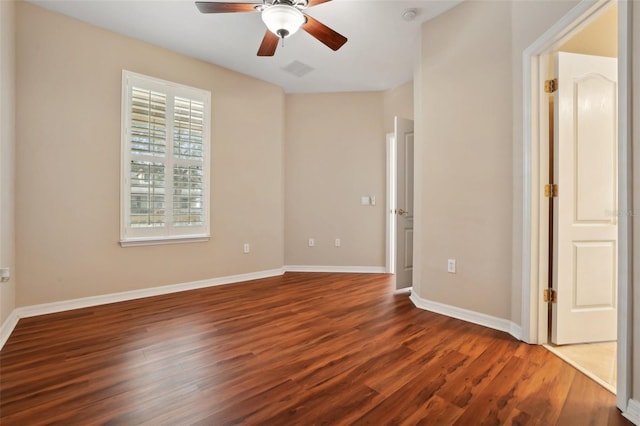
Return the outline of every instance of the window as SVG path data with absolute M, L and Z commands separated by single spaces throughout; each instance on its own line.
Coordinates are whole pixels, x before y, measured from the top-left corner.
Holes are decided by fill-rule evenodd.
M 210 92 L 137 74 L 123 70 L 122 135 L 121 246 L 207 240 L 209 236 L 209 176 Z

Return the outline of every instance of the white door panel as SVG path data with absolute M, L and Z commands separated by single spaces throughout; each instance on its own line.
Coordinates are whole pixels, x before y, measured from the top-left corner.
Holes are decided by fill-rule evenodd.
M 617 59 L 565 53 L 557 53 L 555 64 L 559 87 L 555 97 L 555 152 L 558 195 L 554 218 L 556 247 L 554 263 L 554 286 L 557 292 L 557 303 L 553 304 L 552 342 L 556 344 L 580 343 L 616 340 L 617 299 L 617 92 Z
M 396 276 L 396 289 L 412 287 L 413 263 L 413 217 L 414 207 L 413 200 L 414 178 L 414 134 L 413 121 L 395 117 L 396 165 L 397 186 L 396 193 L 396 254 L 395 258 L 396 264 L 395 270 Z

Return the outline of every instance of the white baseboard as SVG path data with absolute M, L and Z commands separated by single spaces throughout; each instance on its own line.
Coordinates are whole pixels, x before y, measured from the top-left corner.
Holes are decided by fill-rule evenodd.
M 0 329 L 0 350 L 2 348 L 10 336 L 14 329 L 20 319 L 15 309 L 11 313 L 5 320 L 2 325 Z
M 310 265 L 288 265 L 283 267 L 286 272 L 316 272 L 339 273 L 387 273 L 386 267 L 382 266 L 332 266 Z
M 640 402 L 634 399 L 630 399 L 627 405 L 627 409 L 622 413 L 624 417 L 631 421 L 636 425 L 640 425 Z
M 272 277 L 281 275 L 286 271 L 282 268 L 276 269 L 196 281 L 129 291 L 75 299 L 57 302 L 15 308 L 2 325 L 0 332 L 0 348 L 1 350 L 17 324 L 19 319 L 82 308 L 155 296 L 215 286 Z
M 508 332 L 510 334 L 515 338 L 519 340 L 523 341 L 522 329 L 521 326 L 511 321 L 509 321 L 509 326 L 510 328 Z
M 508 333 L 517 339 L 522 341 L 522 331 L 520 326 L 508 320 L 469 310 L 441 303 L 420 298 L 415 292 L 412 292 L 410 298 L 416 307 L 429 311 L 469 322 L 486 327 Z

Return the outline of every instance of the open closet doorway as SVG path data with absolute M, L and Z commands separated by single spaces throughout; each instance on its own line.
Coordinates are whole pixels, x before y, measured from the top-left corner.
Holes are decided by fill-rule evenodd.
M 546 277 L 547 287 L 539 299 L 540 326 L 544 328 L 546 347 L 608 389 L 615 393 L 617 373 L 618 263 L 618 116 L 617 51 L 618 17 L 617 2 L 610 2 L 562 40 L 558 46 L 540 57 L 540 87 L 544 87 L 547 98 L 542 97 L 540 108 L 540 184 L 544 191 L 544 198 L 540 203 L 540 227 L 540 278 Z
M 554 55 L 555 80 L 564 82 L 550 89 L 550 94 L 549 169 L 551 178 L 547 187 L 549 213 L 549 288 L 546 299 L 552 298 L 549 311 L 550 342 L 556 353 L 568 361 L 586 370 L 607 387 L 615 392 L 617 323 L 617 248 L 618 244 L 617 211 L 617 58 L 559 52 Z

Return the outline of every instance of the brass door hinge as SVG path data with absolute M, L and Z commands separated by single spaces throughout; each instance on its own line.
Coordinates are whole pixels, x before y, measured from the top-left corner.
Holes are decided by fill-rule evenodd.
M 555 77 L 554 79 L 548 80 L 545 81 L 544 86 L 545 93 L 553 93 L 557 91 L 558 89 L 558 81 Z
M 556 184 L 546 184 L 544 187 L 544 196 L 550 198 L 559 196 L 558 195 L 558 185 Z
M 551 289 L 545 289 L 543 293 L 543 296 L 544 302 L 549 303 L 556 303 L 557 299 L 557 293 L 555 290 Z

